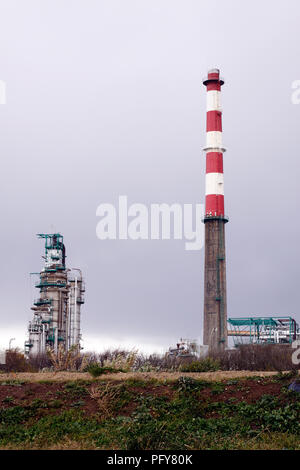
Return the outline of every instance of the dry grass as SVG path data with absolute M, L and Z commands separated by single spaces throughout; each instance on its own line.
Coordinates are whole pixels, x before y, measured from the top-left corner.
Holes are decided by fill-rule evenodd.
M 270 434 L 266 433 L 262 435 L 260 440 L 254 438 L 246 440 L 238 439 L 235 440 L 235 449 L 242 450 L 276 450 L 289 449 L 300 450 L 300 443 L 297 436 L 290 436 L 286 433 L 274 433 Z M 5 446 L 0 446 L 0 450 L 54 450 L 110 450 L 112 449 L 101 446 L 101 448 L 97 447 L 95 443 L 84 440 L 76 441 L 65 436 L 59 443 L 53 444 L 49 444 L 44 447 L 31 443 L 16 445 L 18 444 L 9 444 Z M 187 446 L 185 450 L 208 450 L 204 443 L 202 448 L 198 446 L 194 448 L 193 445 Z
M 274 371 L 246 371 L 223 371 L 196 373 L 168 372 L 148 372 L 136 373 L 132 372 L 124 373 L 113 373 L 102 376 L 96 379 L 92 379 L 91 375 L 86 372 L 44 372 L 32 373 L 28 372 L 12 373 L 0 373 L 0 382 L 10 380 L 19 380 L 32 383 L 44 381 L 55 382 L 62 382 L 79 380 L 108 381 L 122 381 L 130 379 L 135 379 L 148 380 L 154 378 L 160 380 L 176 381 L 181 375 L 212 381 L 216 381 L 233 378 L 244 377 L 251 377 L 255 376 L 264 377 L 272 376 L 278 373 Z
M 107 383 L 100 386 L 96 386 L 96 385 L 91 388 L 89 392 L 92 399 L 96 400 L 98 405 L 100 417 L 103 419 L 106 419 L 112 416 L 113 412 L 113 405 L 119 394 L 117 388 L 112 388 L 109 383 Z
M 84 440 L 80 441 L 73 440 L 65 436 L 59 443 L 53 444 L 38 445 L 34 443 L 28 443 L 24 444 L 24 443 L 18 445 L 14 443 L 6 445 L 7 446 L 0 447 L 0 451 L 5 450 L 46 450 L 44 449 L 51 450 L 97 450 L 96 446 L 92 443 L 88 441 Z
M 118 370 L 122 370 L 127 372 L 131 371 L 133 366 L 137 359 L 138 351 L 134 350 L 125 355 L 121 353 L 116 354 L 114 357 L 108 358 L 103 360 L 103 367 L 112 368 Z
M 77 370 L 77 364 L 81 356 L 77 346 L 71 347 L 69 351 L 65 351 L 64 346 L 60 345 L 56 354 L 53 350 L 49 350 L 48 353 L 54 372 L 62 371 Z

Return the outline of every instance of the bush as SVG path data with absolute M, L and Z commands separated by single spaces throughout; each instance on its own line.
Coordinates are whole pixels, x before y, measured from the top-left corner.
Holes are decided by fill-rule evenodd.
M 92 363 L 94 364 L 90 364 L 86 369 L 87 373 L 88 372 L 95 378 L 103 374 L 111 372 L 116 372 L 120 371 L 110 367 L 103 367 L 101 366 L 97 363 Z
M 26 359 L 23 353 L 17 348 L 16 349 L 12 349 L 7 351 L 6 354 L 6 363 L 3 369 L 8 372 L 32 372 L 35 370 L 31 365 Z
M 194 360 L 190 363 L 184 364 L 179 367 L 179 370 L 183 372 L 211 372 L 216 371 L 220 369 L 220 361 L 209 357 L 201 360 Z
M 52 350 L 47 351 L 49 357 L 52 365 L 53 370 L 56 372 L 69 370 L 73 371 L 78 370 L 78 363 L 81 358 L 80 352 L 77 346 L 72 346 L 67 352 L 61 344 L 58 348 L 57 354 Z
M 290 345 L 270 344 L 247 344 L 241 345 L 235 350 L 228 350 L 212 356 L 220 361 L 222 371 L 223 370 L 238 370 L 261 371 L 283 371 L 299 369 L 300 365 L 296 365 L 292 363 L 292 356 L 293 350 Z
M 279 345 L 269 344 L 261 345 L 249 344 L 240 346 L 236 349 L 227 350 L 220 353 L 212 353 L 209 357 L 203 358 L 192 356 L 185 356 L 177 357 L 166 354 L 162 355 L 155 354 L 147 355 L 131 351 L 118 349 L 106 351 L 100 354 L 89 352 L 82 354 L 75 348 L 67 352 L 60 348 L 57 354 L 52 351 L 46 353 L 25 358 L 24 354 L 18 349 L 7 351 L 7 363 L 0 368 L 9 372 L 33 372 L 45 369 L 50 369 L 55 371 L 66 370 L 88 371 L 95 377 L 110 372 L 130 372 L 159 372 L 163 371 L 206 372 L 220 370 L 278 371 L 298 370 L 300 365 L 292 364 L 292 356 L 293 350 L 290 345 Z

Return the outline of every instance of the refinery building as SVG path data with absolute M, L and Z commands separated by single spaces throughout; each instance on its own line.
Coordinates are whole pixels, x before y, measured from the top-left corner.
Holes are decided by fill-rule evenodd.
M 72 348 L 80 350 L 80 346 L 81 334 L 80 330 L 81 316 L 81 307 L 84 302 L 84 298 L 85 286 L 81 271 L 79 268 L 67 268 L 66 263 L 66 249 L 64 244 L 63 237 L 59 232 L 52 234 L 38 234 L 38 237 L 45 241 L 44 266 L 39 275 L 39 279 L 36 283 L 35 287 L 39 293 L 32 306 L 33 318 L 29 323 L 28 328 L 28 339 L 25 343 L 25 350 L 27 355 L 35 355 L 44 353 L 50 349 L 57 353 L 60 347 L 66 351 Z

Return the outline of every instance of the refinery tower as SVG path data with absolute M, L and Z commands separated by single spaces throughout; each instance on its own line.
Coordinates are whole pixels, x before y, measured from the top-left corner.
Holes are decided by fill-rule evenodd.
M 39 234 L 38 237 L 45 240 L 44 266 L 42 270 L 39 274 L 39 280 L 35 286 L 39 291 L 39 297 L 35 300 L 32 309 L 34 313 L 33 318 L 29 323 L 28 330 L 28 341 L 25 342 L 25 350 L 27 354 L 32 355 L 41 354 L 50 349 L 56 353 L 60 347 L 67 351 L 72 347 L 80 349 L 80 341 L 81 337 L 80 328 L 81 305 L 84 303 L 84 296 L 85 288 L 81 270 L 76 268 L 71 269 L 67 269 L 66 264 L 66 253 L 65 246 L 63 242 L 63 236 L 58 233 L 53 234 Z
M 224 83 L 217 68 L 208 72 L 208 76 L 203 82 L 207 90 L 206 146 L 204 150 L 206 154 L 206 176 L 205 193 L 206 197 L 204 221 L 205 225 L 205 262 L 204 285 L 204 317 L 203 340 L 204 345 L 208 345 L 210 351 L 223 351 L 227 346 L 227 316 L 226 283 L 225 235 L 225 225 L 228 221 L 225 215 L 224 206 L 224 188 L 223 157 L 224 149 L 222 143 L 222 121 L 221 96 L 221 87 Z

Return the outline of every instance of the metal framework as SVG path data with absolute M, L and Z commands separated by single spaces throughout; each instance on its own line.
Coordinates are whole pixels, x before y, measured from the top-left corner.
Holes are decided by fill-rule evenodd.
M 34 302 L 34 306 L 31 308 L 34 312 L 33 320 L 29 322 L 28 331 L 28 341 L 25 342 L 25 352 L 32 355 L 44 353 L 48 348 L 57 352 L 61 344 L 66 351 L 75 346 L 80 348 L 80 340 L 81 338 L 80 327 L 81 306 L 84 302 L 84 297 L 85 287 L 80 268 L 67 269 L 65 261 L 66 257 L 66 252 L 62 234 L 57 233 L 52 234 L 37 234 L 38 238 L 45 239 L 45 254 L 43 257 L 45 261 L 44 267 L 39 274 L 40 280 L 34 285 L 40 291 L 40 295 Z
M 273 316 L 271 317 L 251 317 L 229 318 L 228 321 L 228 336 L 233 337 L 234 343 L 237 347 L 241 344 L 262 344 L 267 343 L 280 344 L 290 344 L 295 340 L 300 338 L 300 331 L 299 326 L 293 317 L 289 316 Z

